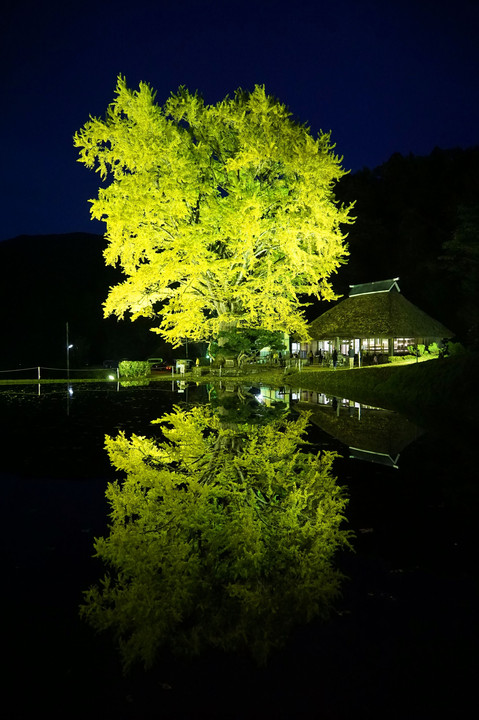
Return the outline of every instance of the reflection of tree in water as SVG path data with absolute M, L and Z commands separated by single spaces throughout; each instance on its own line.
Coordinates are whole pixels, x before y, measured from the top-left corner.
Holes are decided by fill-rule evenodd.
M 258 661 L 265 661 L 271 648 L 281 645 L 293 625 L 317 616 L 325 618 L 340 589 L 341 575 L 333 566 L 334 552 L 347 545 L 351 533 L 341 528 L 346 501 L 332 474 L 333 453 L 323 453 L 321 457 L 300 451 L 308 421 L 306 413 L 291 422 L 281 413 L 266 424 L 226 423 L 208 406 L 184 410 L 177 407 L 157 421 L 163 434 L 162 441 L 133 436 L 129 440 L 122 433 L 105 441 L 112 464 L 126 475 L 124 481 L 108 484 L 107 497 L 111 506 L 109 536 L 95 540 L 95 550 L 110 570 L 100 585 L 87 591 L 81 612 L 96 629 L 112 629 L 119 640 L 125 667 L 139 660 L 150 666 L 160 646 L 170 647 L 175 652 L 197 653 L 207 645 L 231 650 L 247 646 Z

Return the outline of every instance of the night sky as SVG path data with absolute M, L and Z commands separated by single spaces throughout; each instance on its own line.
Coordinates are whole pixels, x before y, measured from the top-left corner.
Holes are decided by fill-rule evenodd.
M 1 221 L 0 240 L 20 235 L 77 232 L 103 232 L 104 224 L 90 221 L 88 198 L 95 196 L 100 178 L 77 162 L 71 138 L 91 115 L 103 115 L 112 99 L 118 73 L 125 75 L 130 88 L 145 80 L 155 88 L 160 105 L 181 84 L 200 92 L 208 103 L 215 103 L 239 87 L 248 89 L 259 83 L 286 104 L 300 121 L 308 123 L 314 133 L 330 130 L 345 169 L 375 168 L 396 152 L 426 156 L 435 148 L 471 147 L 479 143 L 478 71 L 479 67 L 479 3 L 475 0 L 337 0 L 325 2 L 321 0 L 182 0 L 63 2 L 9 1 L 2 11 L 0 52 L 3 81 L 0 120 L 2 151 L 0 184 Z

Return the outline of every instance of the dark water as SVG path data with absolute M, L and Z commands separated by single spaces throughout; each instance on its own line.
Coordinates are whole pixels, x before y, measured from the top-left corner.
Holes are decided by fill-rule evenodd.
M 180 393 L 167 383 L 146 388 L 119 388 L 113 385 L 73 386 L 73 396 L 59 386 L 1 388 L 0 392 L 2 473 L 3 623 L 3 657 L 7 667 L 2 716 L 8 718 L 50 717 L 129 718 L 267 718 L 436 717 L 439 711 L 461 714 L 475 698 L 478 584 L 476 531 L 477 495 L 474 449 L 466 429 L 453 433 L 444 420 L 444 429 L 430 434 L 382 413 L 343 402 L 321 404 L 319 397 L 301 394 L 283 399 L 297 407 L 298 400 L 314 411 L 309 436 L 313 448 L 335 449 L 344 456 L 334 464 L 338 480 L 347 487 L 350 500 L 347 513 L 350 527 L 355 533 L 355 553 L 342 552 L 336 563 L 349 578 L 330 622 L 314 621 L 295 630 L 283 649 L 274 654 L 265 668 L 258 669 L 247 656 L 210 651 L 192 660 L 176 660 L 165 654 L 151 671 L 136 670 L 124 678 L 118 658 L 107 636 L 97 636 L 77 616 L 83 590 L 99 579 L 103 569 L 92 556 L 93 538 L 106 533 L 108 508 L 104 495 L 106 483 L 116 477 L 103 450 L 104 433 L 153 434 L 149 421 L 170 410 L 172 403 L 189 404 L 206 401 L 204 388 L 191 387 Z M 376 431 L 379 439 L 360 454 L 364 425 L 368 438 Z

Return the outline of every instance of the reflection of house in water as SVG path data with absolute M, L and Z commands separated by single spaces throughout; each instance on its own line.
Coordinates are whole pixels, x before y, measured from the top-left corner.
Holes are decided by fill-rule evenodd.
M 291 391 L 289 387 L 276 388 L 265 386 L 257 387 L 257 393 L 255 390 L 256 399 L 269 408 L 274 403 L 282 402 L 288 407 L 290 407 L 291 401 Z
M 291 396 L 296 401 L 295 406 L 299 409 L 312 411 L 311 421 L 327 433 L 349 447 L 350 457 L 386 465 L 397 468 L 400 452 L 422 434 L 422 430 L 404 417 L 393 411 L 369 406 L 346 399 L 333 397 L 320 393 L 301 390 Z
M 242 391 L 255 397 L 257 401 L 266 407 L 270 407 L 275 403 L 283 403 L 289 408 L 291 404 L 291 389 L 288 387 L 281 387 L 281 388 L 258 385 L 259 386 L 242 387 Z M 220 382 L 220 387 L 224 392 L 234 394 L 238 392 L 239 387 L 238 383 L 233 381 L 225 382 Z

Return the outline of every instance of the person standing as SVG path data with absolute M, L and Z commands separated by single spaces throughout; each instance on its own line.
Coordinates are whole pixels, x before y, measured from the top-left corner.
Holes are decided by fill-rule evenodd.
M 354 347 L 352 346 L 350 346 L 348 354 L 349 358 L 349 367 L 351 370 L 354 366 L 354 360 L 355 356 Z
M 309 366 L 313 364 L 313 353 L 311 349 L 310 349 L 308 353 Z
M 333 349 L 332 356 L 334 370 L 337 366 L 338 354 L 336 348 Z

